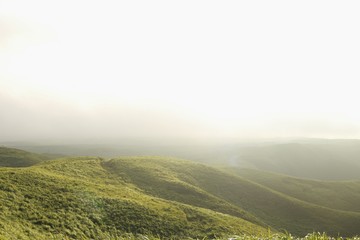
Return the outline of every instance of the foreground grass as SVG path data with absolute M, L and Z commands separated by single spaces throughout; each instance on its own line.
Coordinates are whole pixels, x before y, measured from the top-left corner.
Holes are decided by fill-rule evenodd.
M 167 200 L 148 195 L 131 183 L 126 182 L 117 176 L 112 175 L 102 167 L 103 160 L 98 158 L 70 158 L 61 160 L 49 161 L 40 165 L 27 168 L 0 168 L 0 239 L 120 239 L 127 239 L 139 236 L 158 236 L 162 239 L 213 238 L 230 234 L 246 234 L 265 233 L 266 229 L 243 219 L 207 209 Z M 130 232 L 135 235 L 123 235 Z
M 337 237 L 327 235 L 326 233 L 314 232 L 315 233 L 310 233 L 303 237 L 298 237 L 294 236 L 289 233 L 282 234 L 280 233 L 276 234 L 272 234 L 248 235 L 231 235 L 224 237 L 219 237 L 215 236 L 210 238 L 205 236 L 206 237 L 195 238 L 185 237 L 181 239 L 190 240 L 360 240 L 359 236 L 345 238 L 347 237 L 335 236 Z M 95 239 L 112 240 L 157 240 L 170 239 L 168 240 L 179 239 L 176 237 L 173 238 L 171 237 L 164 238 L 157 236 L 129 233 L 117 234 L 110 234 L 107 233 L 96 236 Z M 45 238 L 39 235 L 31 239 L 36 239 L 40 240 L 44 239 L 49 240 L 68 240 L 72 239 L 65 235 L 61 234 L 49 234 Z M 18 239 L 19 236 L 11 235 L 0 235 L 0 240 Z M 85 240 L 89 238 L 80 237 L 76 239 Z

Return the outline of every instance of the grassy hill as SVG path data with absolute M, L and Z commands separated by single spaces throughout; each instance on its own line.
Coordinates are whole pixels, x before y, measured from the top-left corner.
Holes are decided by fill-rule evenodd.
M 144 155 L 155 155 L 170 156 L 187 159 L 210 165 L 219 166 L 226 166 L 242 168 L 251 168 L 280 173 L 296 177 L 323 180 L 360 180 L 360 140 L 345 140 L 337 139 L 333 140 L 325 139 L 290 139 L 286 140 L 276 139 L 265 141 L 217 143 L 177 142 L 163 142 L 156 140 L 146 142 L 126 140 L 122 139 L 115 143 L 101 144 L 61 144 L 47 145 L 24 143 L 12 143 L 13 146 L 28 151 L 42 153 L 55 153 L 65 154 L 71 156 L 101 156 L 106 157 Z
M 339 210 L 360 212 L 360 181 L 324 181 L 303 179 L 262 171 L 251 169 L 231 169 L 230 171 L 235 173 L 242 177 L 258 183 L 265 186 L 282 193 L 307 202 Z
M 355 204 L 351 207 L 340 204 L 348 197 L 352 195 L 354 203 L 359 196 L 355 193 L 346 197 L 334 199 L 336 205 L 325 205 L 320 200 L 325 196 L 336 198 L 336 195 L 323 195 L 324 189 L 331 188 L 330 184 L 312 193 L 320 197 L 311 197 L 308 193 L 302 198 L 298 196 L 300 189 L 285 185 L 278 189 L 255 178 L 251 178 L 242 173 L 243 177 L 201 164 L 172 158 L 158 157 L 122 157 L 110 160 L 94 157 L 71 157 L 55 160 L 37 161 L 35 165 L 24 168 L 0 168 L 0 239 L 115 239 L 128 238 L 127 233 L 142 234 L 164 238 L 183 239 L 188 237 L 195 238 L 248 234 L 258 236 L 267 234 L 269 227 L 272 232 L 286 230 L 294 234 L 303 236 L 312 231 L 325 231 L 332 235 L 354 236 L 359 234 L 360 216 Z M 357 191 L 357 186 L 345 183 L 334 188 L 349 188 L 348 192 Z M 27 152 L 11 150 L 20 155 L 35 156 Z M 311 188 L 313 183 L 309 180 Z
M 227 234 L 253 234 L 266 233 L 266 229 L 240 218 L 207 209 L 167 200 L 149 195 L 132 184 L 110 173 L 103 167 L 104 161 L 98 158 L 89 158 L 83 157 L 49 161 L 42 164 L 26 168 L 0 168 L 0 239 L 92 239 L 111 239 L 118 238 L 128 232 L 135 234 L 146 234 L 163 237 L 183 238 L 188 237 L 211 237 Z
M 144 189 L 146 193 L 159 197 L 171 200 L 214 209 L 209 202 L 213 203 L 212 199 L 220 199 L 249 213 L 243 216 L 251 221 L 254 216 L 258 222 L 262 222 L 276 229 L 285 229 L 293 233 L 301 235 L 314 231 L 325 231 L 332 234 L 355 235 L 359 233 L 360 219 L 360 213 L 336 210 L 303 201 L 273 190 L 265 186 L 207 166 L 186 161 L 172 160 L 163 158 L 145 157 L 123 157 L 103 163 L 109 170 L 118 175 L 123 179 L 132 183 L 139 188 Z M 230 215 L 235 213 L 228 212 Z
M 13 148 L 1 147 L 0 148 L 0 167 L 24 167 L 31 166 L 44 161 L 47 160 L 52 159 L 56 157 L 56 155 L 52 154 L 44 155 L 46 154 L 41 154 L 33 153 Z

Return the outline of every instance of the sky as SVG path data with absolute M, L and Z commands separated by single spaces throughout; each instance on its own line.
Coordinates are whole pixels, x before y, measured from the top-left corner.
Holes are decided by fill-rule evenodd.
M 360 1 L 277 1 L 215 1 L 211 0 L 153 1 L 91 1 L 76 0 L 50 1 L 0 0 L 0 141 L 14 141 L 48 139 L 72 139 L 163 138 L 232 139 L 286 137 L 360 138 L 359 88 L 360 72 Z

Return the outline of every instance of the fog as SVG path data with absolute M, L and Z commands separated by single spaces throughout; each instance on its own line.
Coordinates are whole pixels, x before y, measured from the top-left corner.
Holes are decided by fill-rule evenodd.
M 360 98 L 358 89 L 360 59 L 359 4 L 356 0 L 343 3 L 332 1 L 271 2 L 263 1 L 240 2 L 194 1 L 171 2 L 167 1 L 63 1 L 59 2 L 39 1 L 0 1 L 0 141 L 35 141 L 94 142 L 115 141 L 119 139 L 143 139 L 151 141 L 180 139 L 184 141 L 227 141 L 251 139 L 302 137 L 323 138 L 360 138 L 360 114 L 357 108 Z

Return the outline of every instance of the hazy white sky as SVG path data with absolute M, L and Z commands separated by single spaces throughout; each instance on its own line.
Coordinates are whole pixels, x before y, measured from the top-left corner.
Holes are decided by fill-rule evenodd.
M 17 140 L 43 138 L 63 138 L 69 136 L 77 138 L 134 137 L 221 137 L 242 138 L 303 136 L 307 137 L 360 138 L 359 84 L 360 76 L 360 1 L 354 1 L 196 1 L 96 1 L 0 0 L 0 140 Z

